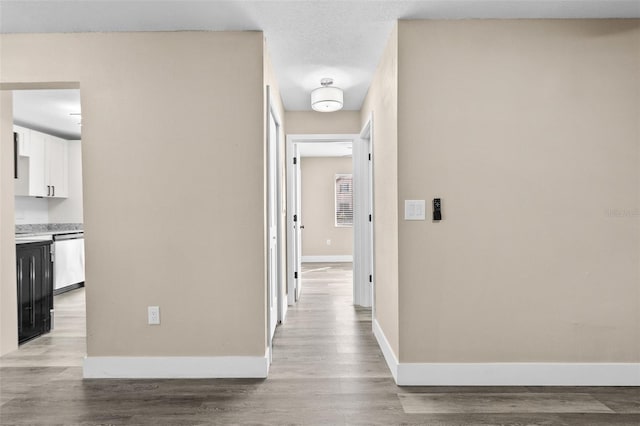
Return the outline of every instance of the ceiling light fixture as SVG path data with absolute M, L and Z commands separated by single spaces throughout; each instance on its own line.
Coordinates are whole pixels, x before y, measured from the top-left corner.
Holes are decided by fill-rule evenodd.
M 332 87 L 333 81 L 331 78 L 323 78 L 321 81 L 321 87 L 314 89 L 311 93 L 311 105 L 313 110 L 321 112 L 333 112 L 342 109 L 343 105 L 343 93 L 342 89 L 336 87 Z

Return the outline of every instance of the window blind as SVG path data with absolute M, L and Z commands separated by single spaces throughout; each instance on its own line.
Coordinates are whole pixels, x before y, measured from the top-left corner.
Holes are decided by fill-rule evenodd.
M 335 225 L 339 227 L 353 226 L 353 181 L 352 174 L 340 174 L 335 176 Z

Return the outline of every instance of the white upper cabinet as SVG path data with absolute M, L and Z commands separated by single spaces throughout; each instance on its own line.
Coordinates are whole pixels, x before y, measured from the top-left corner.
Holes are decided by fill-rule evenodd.
M 15 195 L 24 196 L 45 197 L 66 198 L 68 194 L 68 146 L 65 140 L 36 131 L 14 126 L 14 132 L 18 133 L 18 177 L 15 181 Z
M 13 131 L 18 134 L 18 145 L 17 147 L 19 156 L 30 156 L 30 149 L 29 151 L 30 144 L 30 130 L 26 128 L 14 125 L 13 127 Z
M 52 197 L 60 198 L 64 198 L 68 197 L 68 148 L 67 141 L 53 136 L 49 136 L 45 143 L 45 178 L 48 179 L 46 184 L 48 195 Z
M 45 134 L 22 128 L 15 126 L 14 131 L 18 133 L 18 177 L 15 181 L 15 195 L 43 197 L 47 195 L 46 189 L 45 168 Z

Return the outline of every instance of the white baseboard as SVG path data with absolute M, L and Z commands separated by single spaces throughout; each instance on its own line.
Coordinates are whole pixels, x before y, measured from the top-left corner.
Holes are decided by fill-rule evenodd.
M 330 256 L 301 256 L 301 263 L 326 263 L 347 262 L 353 262 L 353 255 L 332 255 Z
M 398 368 L 399 364 L 398 359 L 390 345 L 376 318 L 374 318 L 372 322 L 373 324 L 373 332 L 379 345 L 388 366 L 396 383 L 398 384 Z
M 268 348 L 264 357 L 256 356 L 189 357 L 84 357 L 83 374 L 85 379 L 96 378 L 228 378 L 266 378 L 269 370 L 269 355 Z
M 636 363 L 399 363 L 396 383 L 400 385 L 417 386 L 451 386 L 455 385 L 464 386 L 640 386 L 640 364 Z
M 373 331 L 397 385 L 408 386 L 640 386 L 640 363 L 403 363 L 399 362 L 378 322 L 373 319 Z

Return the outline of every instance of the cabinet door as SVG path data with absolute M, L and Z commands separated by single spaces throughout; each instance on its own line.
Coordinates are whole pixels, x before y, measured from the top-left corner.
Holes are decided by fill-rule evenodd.
M 30 130 L 26 128 L 19 126 L 14 125 L 12 130 L 18 134 L 18 156 L 30 156 Z
M 36 271 L 36 302 L 35 306 L 36 314 L 36 322 L 40 335 L 49 332 L 51 327 L 50 321 L 51 315 L 51 309 L 53 309 L 53 265 L 51 261 L 51 244 L 39 245 L 39 256 L 37 256 Z
M 29 196 L 29 159 L 28 157 L 30 153 L 30 130 L 19 126 L 13 126 L 13 131 L 18 134 L 18 138 L 17 155 L 18 153 L 17 164 L 18 170 L 17 177 L 14 181 L 14 194 L 17 196 Z
M 45 148 L 46 142 L 46 135 L 40 132 L 30 131 L 29 162 L 28 172 L 29 186 L 29 196 L 47 196 L 47 181 L 45 172 L 46 158 Z
M 53 306 L 53 297 L 51 281 L 51 261 L 49 244 L 17 246 L 17 285 L 18 307 L 18 341 L 22 343 L 50 330 L 50 311 Z
M 37 259 L 40 255 L 39 249 L 30 248 L 18 249 L 17 263 L 18 325 L 18 332 L 19 342 L 21 343 L 34 337 L 41 333 L 36 317 L 38 313 L 36 308 L 37 302 Z
M 14 126 L 14 130 L 18 135 L 18 178 L 14 180 L 14 189 L 15 195 L 22 196 L 46 196 L 45 168 L 45 139 L 42 133 L 32 131 L 18 126 Z
M 58 198 L 64 198 L 68 197 L 68 146 L 66 140 L 51 136 L 47 136 L 46 147 L 46 170 L 45 174 L 48 178 L 47 185 L 50 186 L 50 196 Z

